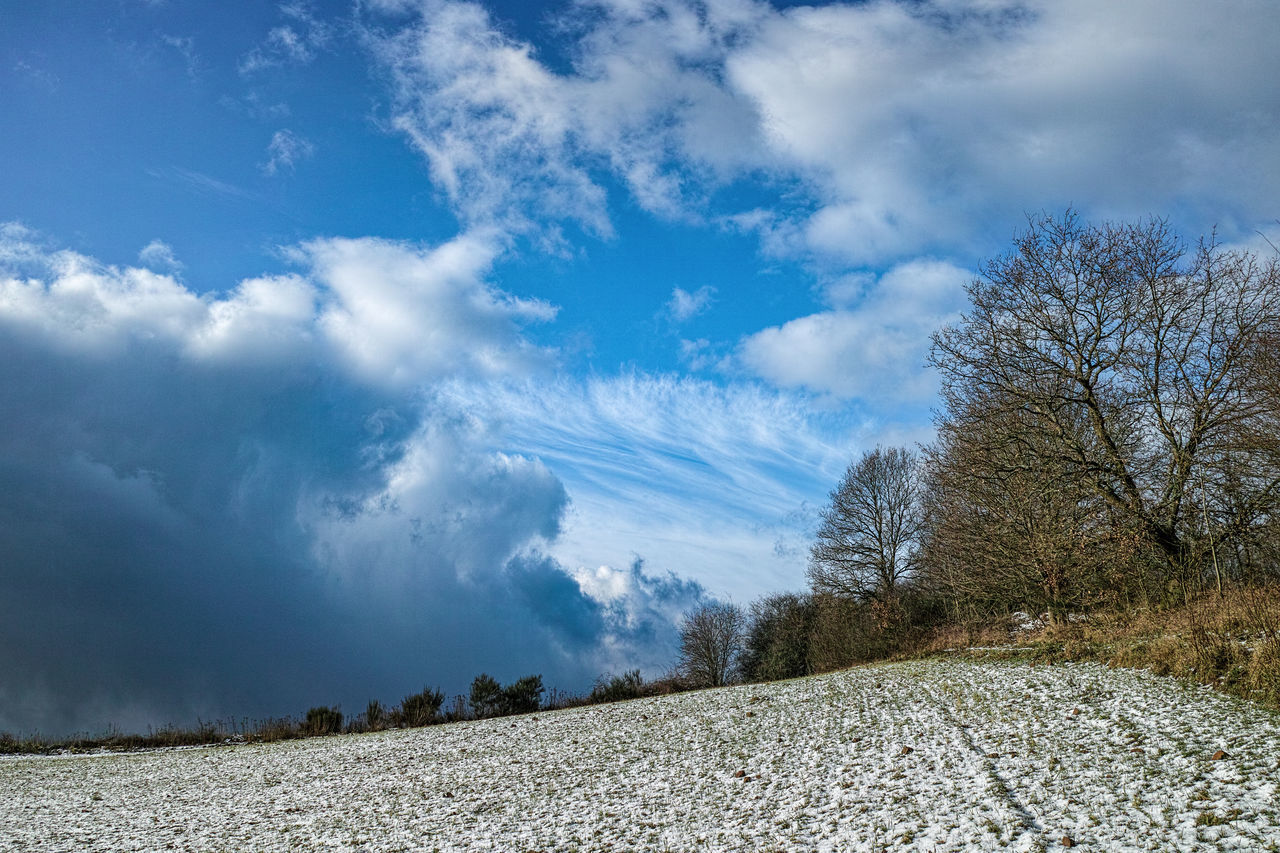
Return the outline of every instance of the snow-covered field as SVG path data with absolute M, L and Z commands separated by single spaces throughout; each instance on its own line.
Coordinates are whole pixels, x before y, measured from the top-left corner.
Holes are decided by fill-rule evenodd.
M 568 851 L 1053 850 L 1068 844 L 1092 850 L 1280 850 L 1280 718 L 1232 699 L 1145 674 L 1082 664 L 1031 667 L 1024 664 L 931 661 L 870 667 L 826 676 L 551 713 L 430 728 L 260 745 L 95 756 L 13 757 L 0 760 L 0 848 L 7 850 L 427 850 Z

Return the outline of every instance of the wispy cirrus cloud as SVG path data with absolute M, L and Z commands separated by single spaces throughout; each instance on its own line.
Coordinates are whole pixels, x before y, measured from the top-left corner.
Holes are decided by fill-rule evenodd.
M 568 567 L 624 566 L 637 557 L 701 580 L 713 594 L 744 599 L 785 583 L 798 586 L 802 581 L 811 523 L 820 503 L 856 448 L 879 437 L 883 425 L 845 411 L 822 411 L 807 394 L 774 391 L 756 384 L 723 384 L 672 376 L 625 374 L 593 377 L 584 383 L 564 378 L 554 382 L 449 384 L 440 388 L 450 405 L 496 426 L 503 447 L 520 448 L 544 461 L 561 478 L 572 497 L 561 535 L 549 551 Z
M 203 194 L 250 200 L 257 199 L 254 193 L 238 185 L 198 171 L 176 166 L 164 167 L 149 169 L 147 173 L 154 178 L 178 184 L 190 190 Z
M 316 15 L 310 4 L 303 2 L 289 2 L 280 6 L 279 10 L 285 22 L 271 29 L 261 44 L 244 56 L 239 63 L 239 71 L 242 75 L 249 76 L 264 70 L 285 65 L 300 65 L 310 63 L 319 51 L 326 47 L 333 36 L 333 25 Z
M 286 172 L 292 173 L 299 162 L 313 157 L 316 149 L 310 141 L 287 129 L 281 129 L 274 133 L 267 148 L 268 160 L 260 166 L 264 174 L 271 176 Z

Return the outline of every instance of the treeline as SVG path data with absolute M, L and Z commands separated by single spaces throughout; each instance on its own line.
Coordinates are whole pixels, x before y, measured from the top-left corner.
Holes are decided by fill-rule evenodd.
M 87 734 L 63 738 L 46 738 L 36 734 L 21 737 L 0 731 L 0 754 L 139 750 L 203 745 L 272 742 L 343 733 L 364 733 L 501 717 L 612 702 L 680 691 L 693 686 L 674 675 L 647 681 L 638 669 L 618 674 L 603 674 L 588 693 L 582 694 L 544 688 L 540 674 L 529 675 L 505 685 L 484 672 L 473 680 L 468 694 L 449 697 L 437 688 L 426 688 L 390 706 L 372 699 L 360 713 L 347 717 L 338 706 L 315 706 L 302 715 L 238 721 L 198 721 L 195 727 L 167 726 L 140 734 L 110 730 L 96 737 Z
M 796 676 L 911 650 L 945 627 L 990 625 L 1019 610 L 1061 626 L 1099 614 L 1207 612 L 1206 599 L 1245 602 L 1223 626 L 1188 625 L 1218 673 L 1239 655 L 1208 635 L 1235 632 L 1232 642 L 1275 662 L 1271 681 L 1280 686 L 1280 608 L 1275 593 L 1280 575 L 1280 272 L 1276 258 L 1226 248 L 1209 239 L 1190 246 L 1160 220 L 1124 225 L 1089 226 L 1071 214 L 1034 220 L 1006 255 L 989 262 L 968 288 L 969 306 L 957 321 L 935 333 L 929 361 L 943 380 L 934 443 L 918 448 L 876 448 L 854 461 L 832 493 L 812 547 L 806 593 L 769 596 L 742 610 L 720 605 L 685 619 L 681 670 L 706 684 Z
M 364 711 L 347 718 L 338 706 L 314 706 L 300 717 L 282 717 L 257 720 L 198 722 L 194 728 L 168 726 L 142 734 L 126 734 L 114 731 L 95 737 L 87 735 L 49 740 L 36 735 L 19 738 L 9 733 L 0 733 L 0 753 L 146 749 L 227 743 L 268 742 L 336 734 L 420 727 L 442 723 L 526 713 L 542 709 L 545 691 L 540 675 L 530 675 L 504 686 L 486 673 L 474 678 L 469 696 L 455 696 L 449 707 L 444 708 L 446 696 L 442 690 L 431 688 L 404 697 L 398 704 L 387 706 L 376 700 L 371 700 Z M 573 698 L 552 692 L 552 703 L 566 703 Z

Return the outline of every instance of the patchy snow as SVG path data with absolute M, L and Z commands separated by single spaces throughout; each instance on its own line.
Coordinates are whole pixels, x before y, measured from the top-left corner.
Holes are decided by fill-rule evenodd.
M 1043 628 L 1048 622 L 1048 614 L 1043 614 L 1037 618 L 1024 611 L 1017 611 L 1011 614 L 1011 620 L 1013 627 L 1013 633 L 1021 633 L 1029 632 Z
M 933 661 L 875 666 L 820 677 L 425 729 L 180 751 L 65 757 L 11 757 L 0 760 L 0 849 L 79 850 L 343 850 L 648 851 L 1055 850 L 1068 838 L 1091 850 L 1280 850 L 1280 717 L 1243 702 L 1148 674 L 1079 664 L 1034 667 L 1002 662 Z

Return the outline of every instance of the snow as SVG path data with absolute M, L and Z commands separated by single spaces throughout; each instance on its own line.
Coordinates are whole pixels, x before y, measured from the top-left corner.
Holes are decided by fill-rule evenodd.
M 1280 850 L 1280 717 L 1263 709 L 1180 682 L 1089 664 L 1044 665 L 950 660 L 880 665 L 818 677 L 449 726 L 268 744 L 96 756 L 10 757 L 0 760 L 0 850 L 345 850 L 644 851 L 1055 850 L 1068 838 L 1091 850 Z

